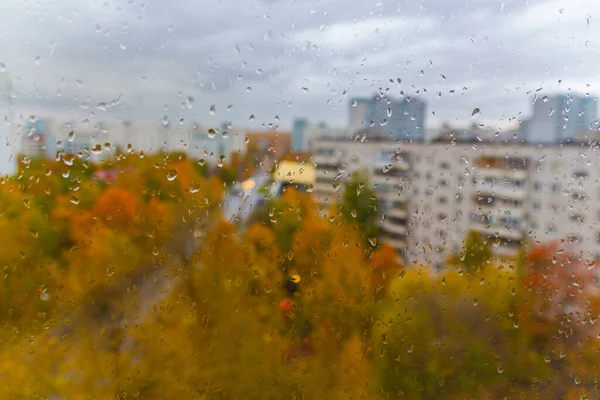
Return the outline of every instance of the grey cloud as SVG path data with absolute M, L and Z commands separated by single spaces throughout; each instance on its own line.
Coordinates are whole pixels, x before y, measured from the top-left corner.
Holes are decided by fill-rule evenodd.
M 540 10 L 542 25 L 524 26 L 532 7 L 519 0 L 447 0 L 354 2 L 350 8 L 345 0 L 299 1 L 219 1 L 179 2 L 149 1 L 144 8 L 140 3 L 77 3 L 76 8 L 67 0 L 30 5 L 27 12 L 18 0 L 5 1 L 0 7 L 0 49 L 6 49 L 0 61 L 7 65 L 17 91 L 16 108 L 41 115 L 59 110 L 83 118 L 127 117 L 133 119 L 157 121 L 166 113 L 170 118 L 213 123 L 232 119 L 236 125 L 262 126 L 278 116 L 285 127 L 296 115 L 343 125 L 350 96 L 365 96 L 388 86 L 392 95 L 418 92 L 428 101 L 431 120 L 470 121 L 470 110 L 479 106 L 486 118 L 506 121 L 528 112 L 530 99 L 526 92 L 539 88 L 559 90 L 558 79 L 563 79 L 563 88 L 598 90 L 594 69 L 600 57 L 594 45 L 600 31 L 600 21 L 587 25 L 584 17 L 568 9 L 561 15 L 554 1 Z M 106 111 L 94 109 L 94 105 L 121 96 L 121 103 Z M 192 109 L 186 107 L 185 100 L 189 95 L 197 99 Z M 218 108 L 214 118 L 207 112 L 212 103 Z M 585 0 L 573 0 L 569 6 L 586 5 Z M 389 79 L 402 78 L 402 85 L 389 83 Z M 247 121 L 250 114 L 258 116 L 255 122 Z M 89 109 L 79 108 L 81 102 L 91 105 Z M 40 66 L 33 61 L 40 55 Z

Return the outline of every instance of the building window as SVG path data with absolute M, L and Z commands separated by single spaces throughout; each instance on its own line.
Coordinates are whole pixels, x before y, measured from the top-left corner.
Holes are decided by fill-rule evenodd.
M 540 199 L 536 200 L 533 204 L 534 211 L 535 210 L 540 210 L 541 208 L 541 204 L 539 200 Z
M 438 202 L 441 204 L 447 204 L 448 201 L 446 197 L 442 196 L 443 197 L 438 198 Z
M 542 190 L 542 185 L 541 183 L 536 181 L 534 185 L 535 191 L 539 191 L 538 192 Z
M 588 173 L 585 171 L 577 171 L 573 174 L 573 178 L 576 179 L 584 179 L 588 177 Z
M 552 192 L 554 193 L 558 193 L 560 190 L 560 185 L 559 183 L 556 183 L 552 184 Z

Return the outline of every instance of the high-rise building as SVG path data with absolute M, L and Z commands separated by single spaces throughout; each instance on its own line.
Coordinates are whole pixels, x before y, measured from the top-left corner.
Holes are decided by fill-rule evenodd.
M 23 130 L 21 134 L 22 145 L 21 152 L 26 156 L 33 158 L 53 158 L 56 156 L 57 146 L 57 140 L 52 130 L 52 121 L 48 119 L 38 118 L 27 119 L 23 126 Z
M 292 150 L 296 152 L 305 151 L 305 131 L 309 124 L 306 119 L 296 119 L 293 121 L 292 132 Z
M 370 124 L 371 117 L 370 117 L 373 107 L 372 102 L 374 101 L 370 98 L 352 98 L 349 104 L 349 117 L 348 126 L 349 132 L 352 136 L 357 132 L 370 127 L 369 122 Z
M 425 139 L 425 113 L 426 107 L 425 102 L 415 97 L 405 96 L 399 99 L 395 99 L 377 94 L 371 98 L 355 98 L 350 101 L 349 116 L 349 130 L 350 134 L 354 134 L 359 131 L 366 129 L 374 129 L 378 131 L 386 133 L 393 140 L 399 140 L 420 142 Z
M 534 98 L 532 115 L 522 127 L 527 141 L 536 144 L 555 144 L 575 141 L 578 135 L 583 131 L 594 130 L 598 128 L 597 115 L 597 100 L 591 95 L 559 94 L 554 96 L 542 95 Z
M 1 73 L 0 76 L 0 175 L 12 175 L 16 172 L 17 166 L 17 147 L 15 137 L 13 137 L 10 125 L 12 118 L 12 99 L 11 94 L 12 86 L 9 77 L 6 73 Z

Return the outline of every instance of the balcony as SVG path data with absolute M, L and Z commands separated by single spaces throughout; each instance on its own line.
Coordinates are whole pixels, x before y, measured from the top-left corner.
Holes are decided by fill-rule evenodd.
M 500 180 L 509 179 L 526 179 L 528 175 L 526 170 L 513 170 L 490 168 L 478 168 L 478 174 L 483 177 L 488 177 L 495 178 Z
M 526 170 L 529 168 L 530 160 L 526 158 L 514 157 L 509 157 L 487 156 L 483 156 L 478 158 L 475 162 L 476 167 L 480 169 L 512 171 L 518 171 Z
M 406 235 L 408 232 L 408 228 L 407 230 L 406 224 L 400 224 L 392 222 L 388 219 L 384 221 L 379 223 L 380 226 L 382 230 L 389 234 L 402 235 Z
M 408 218 L 408 211 L 407 209 L 397 208 L 392 208 L 388 210 L 387 215 L 387 216 L 391 218 L 395 218 L 407 220 Z
M 483 222 L 470 221 L 470 228 L 487 236 L 491 238 L 496 237 L 504 238 L 510 240 L 516 240 L 518 241 L 523 239 L 525 235 L 522 231 L 516 228 L 509 228 L 503 225 L 499 224 L 490 224 Z
M 481 197 L 489 196 L 494 197 L 497 201 L 503 197 L 515 198 L 520 200 L 525 198 L 527 195 L 527 191 L 526 187 L 518 187 L 510 185 L 499 184 L 495 184 L 484 182 L 478 182 L 474 184 L 474 188 L 482 193 L 478 196 Z

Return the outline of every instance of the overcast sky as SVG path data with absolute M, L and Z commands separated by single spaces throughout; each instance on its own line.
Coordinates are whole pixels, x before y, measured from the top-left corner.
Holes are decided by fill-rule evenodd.
M 286 129 L 294 117 L 345 125 L 350 96 L 369 96 L 380 88 L 392 95 L 420 93 L 428 102 L 428 126 L 444 121 L 469 122 L 473 108 L 481 108 L 481 121 L 503 125 L 529 114 L 532 93 L 541 88 L 544 93 L 570 89 L 580 92 L 600 93 L 600 1 L 596 0 L 497 0 L 352 1 L 344 0 L 172 0 L 80 0 L 1 0 L 0 7 L 0 66 L 10 74 L 15 92 L 14 107 L 18 114 L 52 115 L 59 119 L 101 121 L 119 116 L 158 123 L 166 113 L 173 123 L 197 121 L 207 125 L 232 120 L 234 125 L 255 127 L 277 121 Z M 213 103 L 216 111 L 214 116 L 208 111 Z

